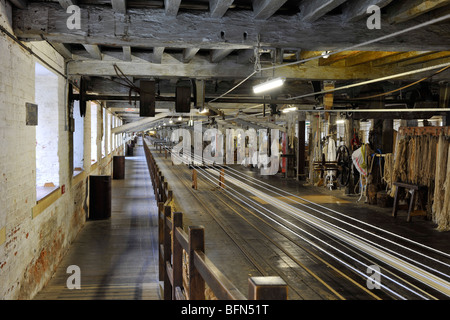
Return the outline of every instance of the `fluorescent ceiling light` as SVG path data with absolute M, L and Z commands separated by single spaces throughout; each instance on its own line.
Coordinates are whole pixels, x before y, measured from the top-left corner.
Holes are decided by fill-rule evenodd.
M 283 113 L 287 113 L 293 111 L 297 111 L 297 107 L 289 107 L 282 110 Z
M 259 84 L 253 87 L 253 89 L 254 93 L 258 93 L 266 91 L 282 86 L 285 80 L 284 78 L 276 78 L 260 84 Z

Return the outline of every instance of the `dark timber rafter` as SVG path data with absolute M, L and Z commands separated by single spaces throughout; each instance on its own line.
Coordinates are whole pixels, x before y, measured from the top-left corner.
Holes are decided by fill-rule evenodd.
M 221 18 L 232 4 L 234 0 L 210 0 L 209 2 L 210 10 L 210 14 L 212 18 Z
M 411 20 L 401 24 L 392 25 L 383 22 L 381 30 L 367 30 L 365 20 L 342 24 L 341 16 L 325 16 L 311 24 L 302 22 L 298 16 L 272 16 L 269 23 L 263 20 L 254 20 L 252 12 L 229 12 L 220 19 L 212 19 L 208 12 L 201 13 L 179 12 L 174 23 L 174 17 L 167 16 L 163 9 L 128 9 L 126 20 L 122 14 L 116 14 L 113 9 L 93 5 L 81 7 L 81 30 L 71 30 L 67 28 L 66 22 L 70 15 L 63 10 L 59 4 L 49 3 L 30 3 L 26 9 L 16 9 L 14 16 L 14 32 L 20 39 L 46 39 L 52 42 L 89 44 L 119 46 L 146 47 L 220 49 L 249 49 L 259 45 L 274 48 L 297 48 L 301 46 L 301 50 L 333 50 L 345 48 L 417 25 L 417 21 Z M 363 47 L 357 50 L 377 50 L 381 47 L 386 51 L 397 51 L 426 50 L 441 51 L 450 49 L 450 23 L 441 23 L 438 27 L 430 26 L 415 30 L 413 34 L 405 34 Z

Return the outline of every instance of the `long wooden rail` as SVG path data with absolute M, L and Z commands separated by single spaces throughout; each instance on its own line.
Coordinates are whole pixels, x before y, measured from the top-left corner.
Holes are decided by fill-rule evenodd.
M 149 170 L 156 198 L 158 202 L 159 247 L 159 280 L 164 282 L 164 300 L 205 300 L 205 288 L 207 284 L 218 300 L 243 300 L 247 299 L 229 279 L 218 269 L 205 253 L 205 247 L 204 226 L 189 226 L 186 233 L 183 227 L 183 216 L 181 212 L 173 212 L 169 204 L 172 199 L 173 195 L 153 156 L 144 138 L 143 144 Z M 279 276 L 273 277 L 250 277 L 248 281 L 249 285 L 248 300 L 287 300 L 287 285 Z M 186 253 L 188 270 L 187 285 L 183 285 L 183 249 Z

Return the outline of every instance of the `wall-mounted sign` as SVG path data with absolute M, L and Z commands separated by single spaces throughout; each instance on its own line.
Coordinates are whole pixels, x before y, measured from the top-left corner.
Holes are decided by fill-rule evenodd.
M 38 124 L 38 105 L 30 103 L 26 103 L 26 125 L 29 126 L 37 126 Z

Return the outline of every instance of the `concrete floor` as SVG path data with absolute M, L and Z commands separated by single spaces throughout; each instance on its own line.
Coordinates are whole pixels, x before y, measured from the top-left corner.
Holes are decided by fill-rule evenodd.
M 157 241 L 158 237 L 157 218 L 157 210 L 150 178 L 142 146 L 138 145 L 135 149 L 135 156 L 126 157 L 125 180 L 112 180 L 112 209 L 111 218 L 107 220 L 87 221 L 46 287 L 37 294 L 35 299 L 40 300 L 73 299 L 82 300 L 110 300 L 114 299 L 129 300 L 139 300 L 144 299 L 159 300 L 158 261 Z M 71 274 L 67 273 L 67 267 L 74 264 L 80 268 L 81 279 L 81 289 L 68 289 L 66 283 Z

